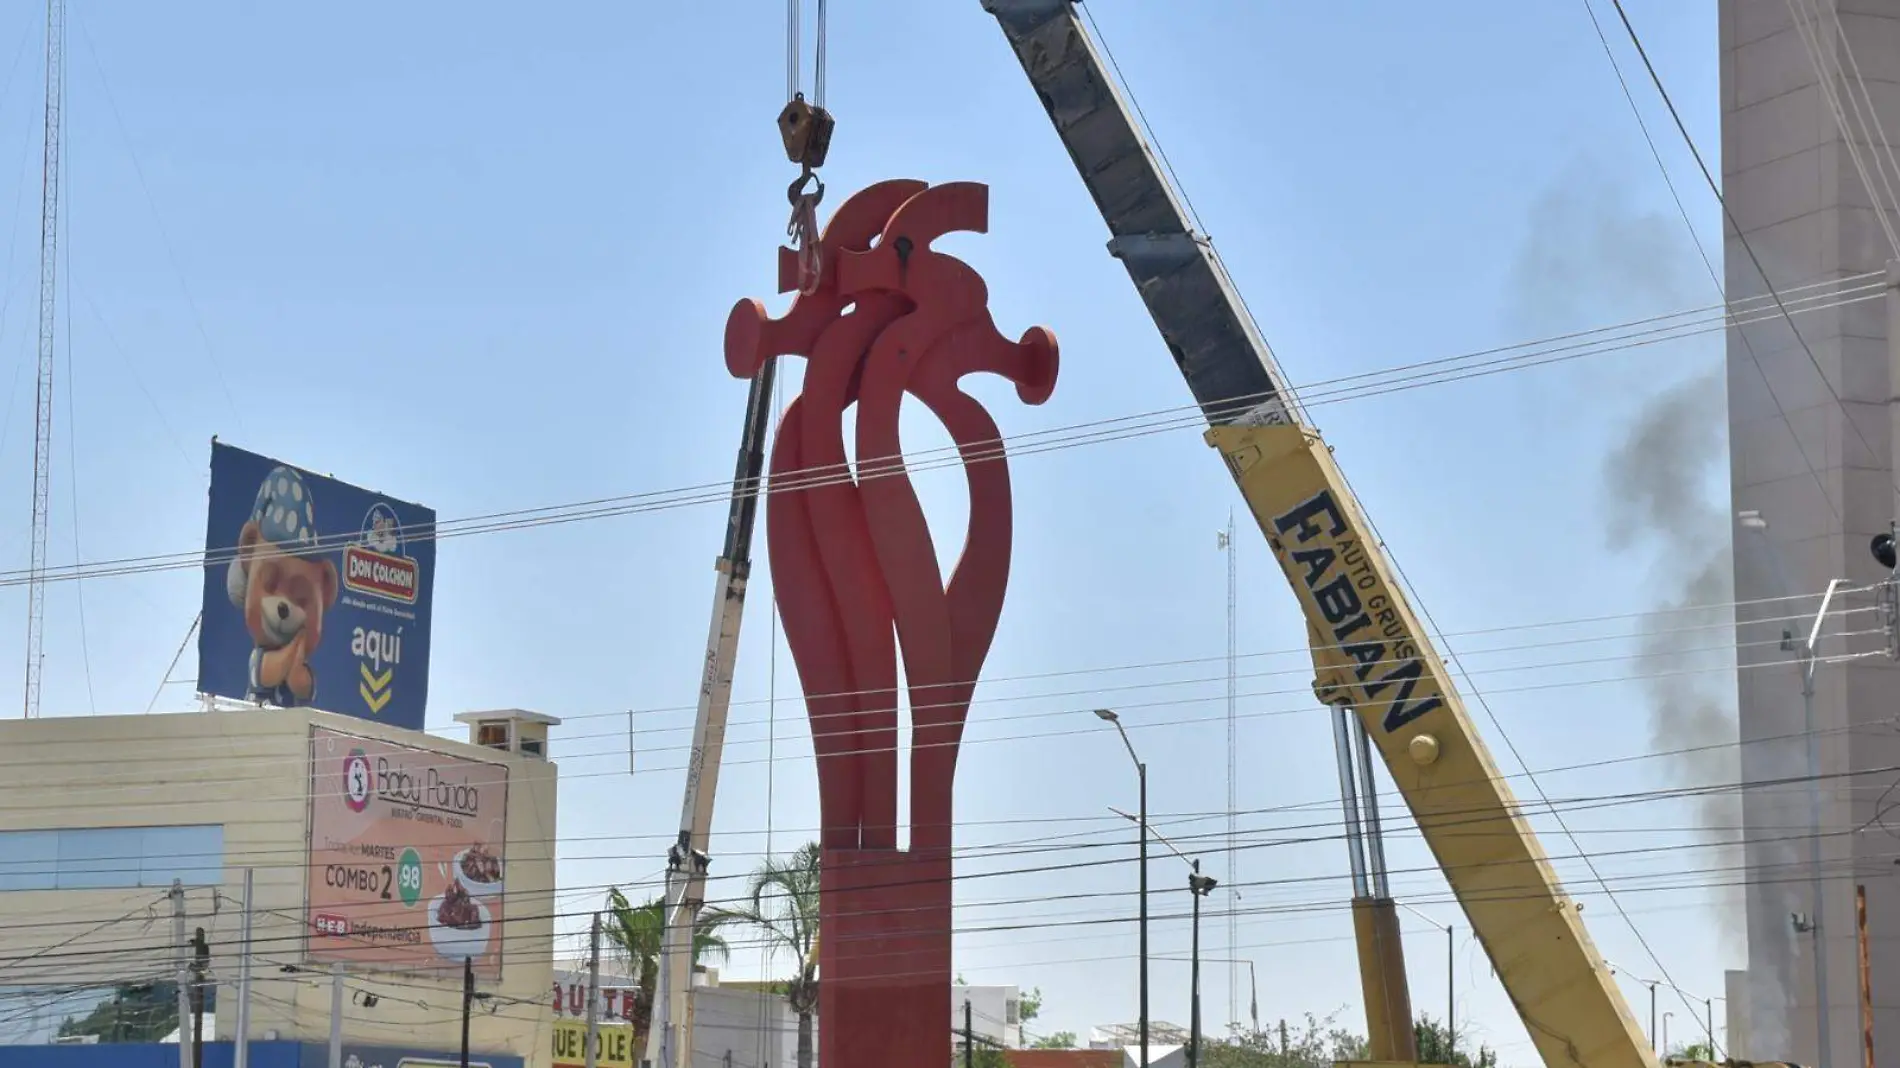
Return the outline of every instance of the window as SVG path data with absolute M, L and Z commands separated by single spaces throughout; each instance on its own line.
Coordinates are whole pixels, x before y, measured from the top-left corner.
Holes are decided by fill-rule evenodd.
M 483 721 L 478 726 L 476 744 L 506 751 L 511 749 L 511 739 L 510 724 L 505 721 Z
M 1019 1007 L 1019 1000 L 1011 999 L 1006 1001 L 1006 1025 L 1015 1025 L 1018 1023 Z
M 0 891 L 76 889 L 168 888 L 175 878 L 188 886 L 219 885 L 223 880 L 223 828 L 220 824 L 186 826 L 0 831 Z

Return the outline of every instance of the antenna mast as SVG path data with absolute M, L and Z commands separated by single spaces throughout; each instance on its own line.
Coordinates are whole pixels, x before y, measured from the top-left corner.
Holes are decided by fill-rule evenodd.
M 1237 898 L 1239 883 L 1237 869 L 1238 844 L 1237 837 L 1237 566 L 1233 515 L 1231 509 L 1226 529 L 1217 534 L 1218 547 L 1225 551 L 1227 566 L 1227 681 L 1226 704 L 1227 748 L 1227 884 L 1230 894 Z M 1228 989 L 1228 1020 L 1230 1024 L 1239 1020 L 1237 994 L 1238 990 L 1237 927 L 1238 905 L 1230 903 L 1227 915 L 1227 938 L 1229 978 Z
M 43 659 L 44 585 L 49 504 L 57 260 L 59 191 L 63 90 L 63 36 L 64 0 L 47 0 L 39 325 L 31 545 L 24 709 L 26 719 L 39 716 Z

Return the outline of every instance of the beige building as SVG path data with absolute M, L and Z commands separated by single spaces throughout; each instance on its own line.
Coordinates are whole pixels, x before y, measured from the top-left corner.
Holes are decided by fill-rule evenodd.
M 418 835 L 442 834 L 443 817 L 429 815 L 434 797 L 448 798 L 451 758 L 486 762 L 485 774 L 506 776 L 505 824 L 482 810 L 483 827 L 469 830 L 505 857 L 505 894 L 480 901 L 488 948 L 499 946 L 499 977 L 484 976 L 471 1022 L 471 1048 L 545 1066 L 550 1058 L 556 767 L 544 757 L 549 718 L 513 712 L 461 717 L 481 746 L 307 710 L 249 710 L 170 715 L 55 718 L 0 723 L 0 981 L 10 995 L 0 1013 L 0 1043 L 47 1040 L 66 1018 L 83 1019 L 133 984 L 176 979 L 173 879 L 182 882 L 185 931 L 204 930 L 217 1005 L 205 1038 L 231 1039 L 237 1025 L 243 932 L 247 910 L 251 927 L 251 1040 L 325 1042 L 331 1030 L 333 979 L 330 962 L 309 959 L 310 948 L 347 941 L 315 935 L 312 917 L 347 914 L 345 906 L 313 906 L 313 880 L 350 884 L 371 910 L 408 907 L 408 916 L 442 915 L 419 907 L 426 886 L 431 908 L 460 891 L 447 863 L 424 877 L 406 849 L 399 864 L 379 866 L 366 846 L 362 864 L 311 864 L 314 783 L 335 783 L 348 811 L 374 818 L 385 787 L 407 800 L 399 755 L 378 768 L 365 761 L 313 767 L 314 736 L 358 751 L 397 753 L 382 742 L 424 750 L 413 766 L 420 791 L 412 816 Z M 439 961 L 434 970 L 372 971 L 367 965 L 344 971 L 343 1026 L 348 1043 L 448 1050 L 460 1048 L 462 969 Z M 380 917 L 376 922 L 413 948 L 429 942 Z M 252 874 L 252 901 L 243 900 L 246 868 Z M 442 932 L 424 930 L 440 951 Z
M 1804 712 L 1799 675 L 1777 640 L 1783 628 L 1807 632 L 1784 617 L 1812 612 L 1831 578 L 1871 585 L 1888 576 L 1869 554 L 1869 541 L 1895 518 L 1893 402 L 1899 388 L 1885 303 L 1878 299 L 1801 311 L 1789 321 L 1771 314 L 1728 332 L 1727 385 L 1733 507 L 1760 512 L 1773 549 L 1752 560 L 1737 542 L 1734 594 L 1739 610 L 1741 768 L 1747 833 L 1747 973 L 1729 987 L 1735 1056 L 1818 1065 L 1816 931 L 1826 947 L 1826 1028 L 1834 1067 L 1862 1061 L 1854 889 L 1865 884 L 1872 967 L 1874 1059 L 1891 1064 L 1900 1053 L 1900 885 L 1894 866 L 1900 818 L 1887 810 L 1900 754 L 1893 718 L 1900 705 L 1900 667 L 1879 652 L 1885 643 L 1868 596 L 1848 599 L 1855 616 L 1836 618 L 1827 629 L 1858 636 L 1827 639 L 1821 655 L 1875 654 L 1820 666 L 1814 703 L 1819 752 L 1822 900 L 1818 916 L 1811 900 Z M 1878 284 L 1895 251 L 1885 229 L 1898 222 L 1894 149 L 1877 144 L 1900 130 L 1900 0 L 1795 5 L 1778 0 L 1724 0 L 1719 4 L 1722 184 L 1734 223 L 1725 226 L 1726 296 L 1731 303 L 1763 297 L 1771 284 L 1798 308 L 1794 287 L 1860 277 Z M 1804 600 L 1764 603 L 1763 599 L 1801 594 Z

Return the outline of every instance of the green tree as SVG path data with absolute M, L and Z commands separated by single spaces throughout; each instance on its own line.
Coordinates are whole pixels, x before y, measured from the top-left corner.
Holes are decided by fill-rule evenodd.
M 1419 1063 L 1456 1065 L 1460 1068 L 1496 1068 L 1497 1053 L 1484 1044 L 1479 1045 L 1475 1060 L 1467 1047 L 1454 1041 L 1456 1035 L 1444 1025 L 1427 1014 L 1421 1014 L 1415 1022 L 1414 1033 Z
M 650 1027 L 667 920 L 664 896 L 654 896 L 638 906 L 632 905 L 620 889 L 616 887 L 609 890 L 607 915 L 603 917 L 603 934 L 611 950 L 637 978 L 632 1017 L 636 1049 L 643 1043 Z M 728 956 L 728 946 L 717 931 L 728 919 L 716 910 L 702 910 L 695 933 L 693 951 L 695 965 L 703 959 L 723 962 Z
M 1699 1042 L 1678 1047 L 1665 1058 L 1670 1061 L 1688 1061 L 1715 1062 L 1719 1060 L 1712 1047 L 1705 1042 Z
M 97 1036 L 100 1042 L 152 1042 L 172 1032 L 179 1024 L 177 986 L 171 982 L 116 985 L 111 997 L 100 1002 L 83 1017 L 64 1019 L 57 1030 L 60 1037 Z M 213 1008 L 213 1001 L 207 997 L 207 1012 Z
M 954 1045 L 951 1068 L 966 1068 L 966 1059 L 968 1063 L 967 1068 L 1011 1068 L 1006 1049 L 981 1035 L 973 1036 L 967 1059 L 960 1029 Z
M 1039 986 L 1029 991 L 1019 993 L 1018 1013 L 1019 1023 L 1025 1027 L 1039 1016 L 1044 1001 Z
M 1077 1047 L 1078 1038 L 1076 1033 L 1071 1031 L 1060 1031 L 1038 1038 L 1031 1042 L 1029 1048 L 1038 1049 L 1073 1049 Z
M 1307 1012 L 1303 1025 L 1290 1024 L 1284 1017 L 1261 1031 L 1237 1026 L 1226 1040 L 1210 1040 L 1204 1037 L 1201 1058 L 1202 1068 L 1330 1068 L 1335 1061 L 1367 1059 L 1367 1043 L 1363 1037 L 1334 1024 L 1337 1012 L 1323 1019 Z
M 798 1019 L 797 1068 L 813 1068 L 813 1020 L 817 1012 L 818 982 L 816 949 L 820 931 L 820 847 L 811 841 L 787 858 L 767 857 L 749 878 L 741 907 L 713 910 L 725 922 L 742 922 L 762 929 L 773 947 L 790 953 L 795 962 L 794 976 L 785 983 L 785 994 Z

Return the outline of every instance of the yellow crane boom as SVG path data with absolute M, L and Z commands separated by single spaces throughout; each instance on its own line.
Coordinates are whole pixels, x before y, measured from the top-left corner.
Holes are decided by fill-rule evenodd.
M 1182 376 L 1211 426 L 1207 440 L 1220 451 L 1309 619 L 1320 700 L 1355 717 L 1386 766 L 1546 1064 L 1554 1068 L 1656 1068 L 1657 1059 L 1464 708 L 1324 441 L 1304 417 L 1206 237 L 1195 232 L 1069 0 L 980 0 L 1002 29 L 1111 232 L 1109 250 L 1128 271 Z M 1355 861 L 1355 915 L 1375 1058 L 1397 1060 L 1414 1058 L 1395 914 L 1380 880 L 1364 881 Z M 1351 754 L 1341 748 L 1342 773 L 1350 771 Z
M 1323 440 L 1308 427 L 1212 427 L 1206 437 L 1221 452 L 1314 629 L 1315 692 L 1329 705 L 1348 708 L 1360 718 L 1547 1065 L 1598 1068 L 1655 1068 L 1655 1057 L 1501 773 L 1471 723 L 1442 663 L 1389 571 L 1388 564 Z

